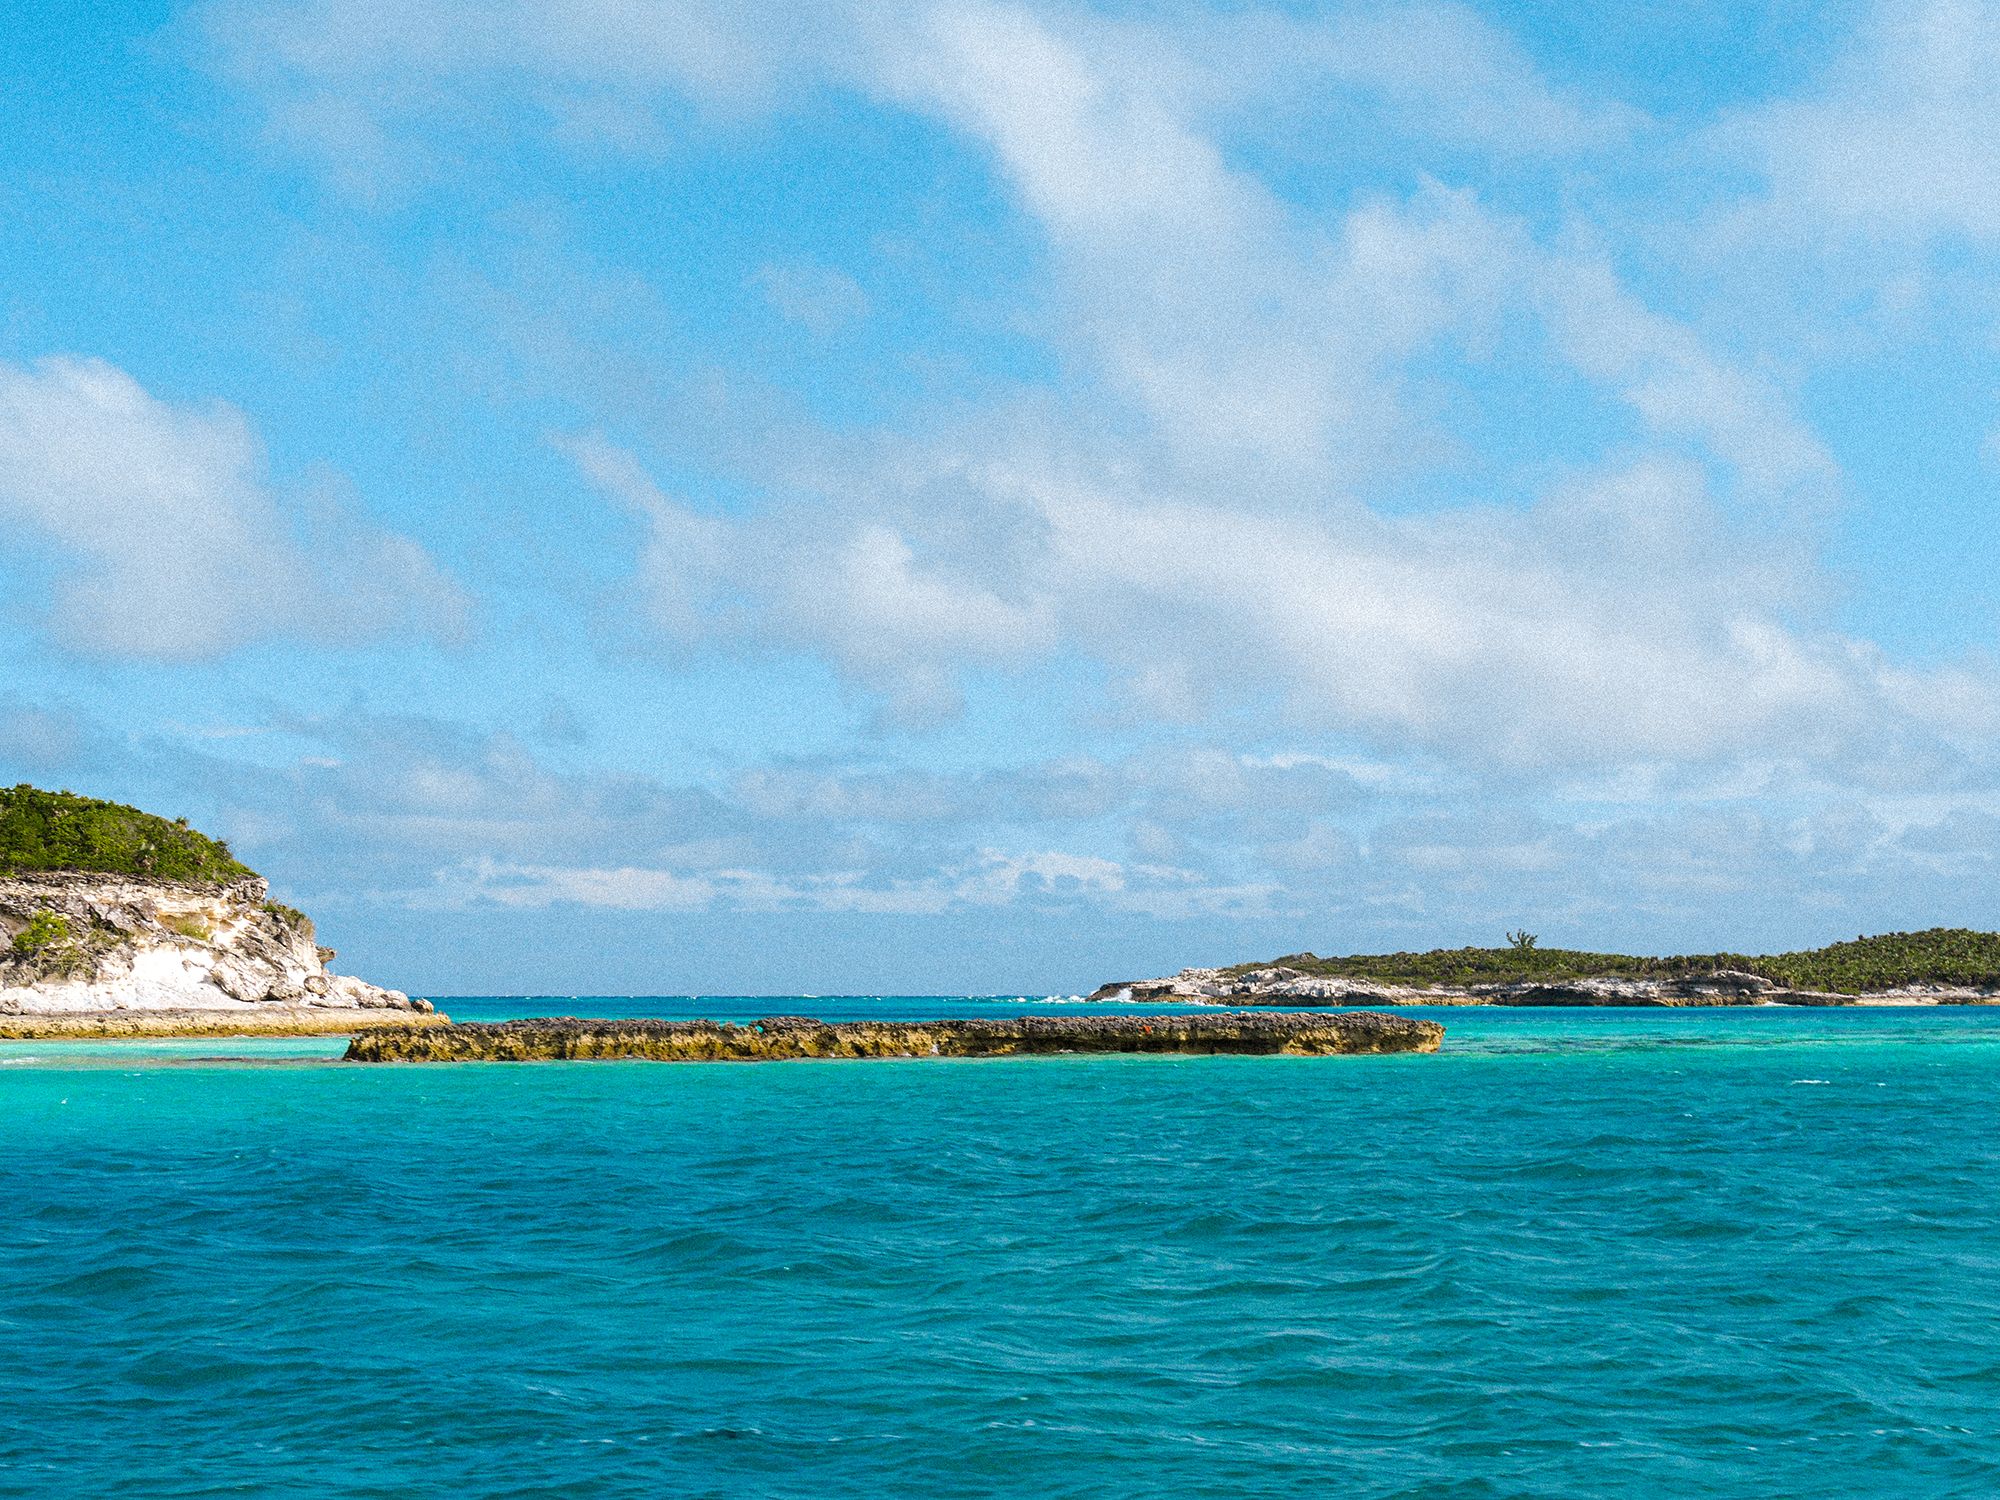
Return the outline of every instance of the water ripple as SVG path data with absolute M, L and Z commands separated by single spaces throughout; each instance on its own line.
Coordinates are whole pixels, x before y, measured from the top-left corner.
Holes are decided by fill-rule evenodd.
M 1990 1123 L 2000 1067 L 1995 1018 L 1923 1014 L 1469 1018 L 1453 1012 L 1449 1049 L 1434 1059 L 1088 1059 L 699 1069 L 613 1066 L 462 1070 L 21 1065 L 0 1076 L 10 1150 L 0 1154 L 0 1495 L 549 1497 L 774 1496 L 1505 1497 L 1972 1495 L 2000 1491 L 2000 1139 Z

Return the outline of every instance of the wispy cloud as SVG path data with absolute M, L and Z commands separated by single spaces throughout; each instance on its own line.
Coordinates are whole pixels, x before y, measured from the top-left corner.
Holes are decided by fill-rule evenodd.
M 1839 62 L 1824 79 L 1801 93 L 1739 110 L 1724 124 L 1720 142 L 1743 151 L 1765 177 L 1765 193 L 1742 209 L 1741 234 L 1778 233 L 1790 240 L 1823 241 L 1830 233 L 1907 246 L 1949 237 L 1990 247 L 2000 244 L 2000 10 L 1982 0 L 1878 0 Z
M 50 548 L 56 580 L 48 624 L 59 641 L 77 651 L 108 656 L 172 659 L 207 657 L 274 636 L 354 642 L 409 632 L 451 638 L 463 628 L 466 601 L 416 542 L 372 526 L 325 495 L 281 496 L 265 476 L 262 451 L 244 414 L 224 404 L 178 405 L 154 398 L 128 374 L 100 360 L 54 357 L 28 368 L 0 364 L 0 517 Z

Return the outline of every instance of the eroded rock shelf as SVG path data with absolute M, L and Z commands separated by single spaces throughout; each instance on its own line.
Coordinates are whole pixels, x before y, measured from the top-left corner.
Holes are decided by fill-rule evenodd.
M 1312 1055 L 1435 1052 L 1445 1029 L 1434 1021 L 1368 1012 L 1254 1013 L 1250 1014 L 1042 1016 L 963 1020 L 825 1022 L 805 1017 L 773 1017 L 746 1023 L 558 1018 L 375 1029 L 352 1039 L 345 1057 L 360 1062 L 423 1062 L 638 1059 L 662 1061 L 748 1061 L 823 1058 L 995 1057 L 1030 1054 L 1117 1053 Z

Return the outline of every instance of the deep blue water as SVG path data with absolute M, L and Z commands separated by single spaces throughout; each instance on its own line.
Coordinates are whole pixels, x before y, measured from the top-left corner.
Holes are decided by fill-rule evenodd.
M 46 1496 L 956 1496 L 1893 1497 L 2000 1494 L 2000 1011 L 1622 1012 L 1449 1010 L 1441 1055 L 1374 1059 L 1103 1058 L 741 1065 L 342 1066 L 319 1042 L 0 1046 L 0 1494 Z M 574 1001 L 446 1002 L 452 1013 L 934 1014 L 997 1008 L 986 1001 Z

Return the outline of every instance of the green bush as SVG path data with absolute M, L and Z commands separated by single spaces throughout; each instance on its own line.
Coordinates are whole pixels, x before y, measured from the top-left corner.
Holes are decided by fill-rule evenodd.
M 1821 948 L 1748 961 L 1744 966 L 1787 986 L 1851 993 L 1915 984 L 1986 986 L 2000 984 L 2000 933 L 1938 928 L 1915 933 L 1897 933 L 1866 937 Z
M 37 957 L 52 949 L 75 945 L 76 937 L 71 924 L 62 914 L 49 910 L 35 913 L 26 926 L 12 941 L 11 950 L 14 954 L 25 957 Z
M 286 925 L 310 935 L 314 929 L 310 920 L 300 909 L 276 901 L 268 900 L 263 903 L 264 912 Z
M 229 883 L 254 873 L 234 858 L 226 844 L 191 829 L 184 820 L 170 821 L 127 806 L 62 792 L 49 792 L 25 784 L 0 791 L 0 875 L 53 871 L 85 871 L 198 883 Z
M 1277 965 L 1311 974 L 1417 987 L 1462 987 L 1485 983 L 1554 982 L 1597 977 L 1671 978 L 1723 969 L 1753 972 L 1787 988 L 1856 994 L 1913 985 L 2000 986 L 2000 933 L 1940 928 L 1914 933 L 1893 933 L 1773 956 L 1721 953 L 1651 957 L 1525 946 L 1516 941 L 1506 948 L 1468 948 L 1322 958 L 1310 953 L 1294 954 L 1265 963 L 1238 965 L 1233 973 Z

